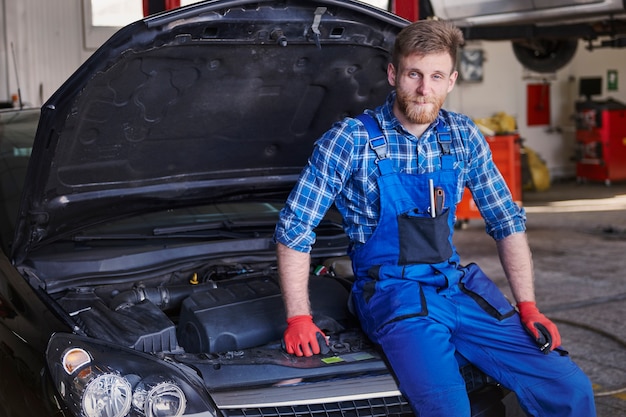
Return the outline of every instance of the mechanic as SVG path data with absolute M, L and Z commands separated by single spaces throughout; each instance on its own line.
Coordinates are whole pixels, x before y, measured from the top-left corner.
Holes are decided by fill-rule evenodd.
M 334 202 L 343 217 L 345 230 L 351 241 L 349 252 L 356 279 L 352 289 L 352 301 L 363 328 L 370 339 L 380 345 L 398 379 L 400 389 L 417 416 L 471 416 L 465 383 L 459 371 L 459 357 L 467 360 L 516 393 L 523 409 L 531 416 L 596 416 L 590 380 L 562 349 L 558 328 L 536 307 L 531 254 L 525 232 L 526 213 L 512 199 L 508 187 L 493 162 L 488 144 L 469 117 L 442 109 L 444 101 L 455 85 L 457 49 L 464 43 L 460 30 L 446 21 L 422 20 L 405 27 L 396 39 L 387 75 L 393 90 L 383 105 L 362 115 L 335 123 L 318 141 L 280 215 L 275 234 L 280 276 L 288 323 L 283 339 L 288 353 L 300 356 L 319 354 L 323 331 L 313 322 L 308 291 L 311 246 L 315 239 L 314 229 Z M 456 206 L 468 186 L 486 223 L 487 233 L 495 239 L 498 253 L 516 303 L 517 310 L 475 263 L 463 266 L 452 242 Z

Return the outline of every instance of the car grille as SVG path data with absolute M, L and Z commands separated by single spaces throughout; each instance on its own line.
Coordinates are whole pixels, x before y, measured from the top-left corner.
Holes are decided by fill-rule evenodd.
M 352 401 L 344 401 L 331 403 L 274 407 L 268 407 L 252 409 L 227 410 L 225 414 L 230 417 L 302 417 L 306 416 L 317 417 L 383 417 L 387 416 L 398 417 L 405 417 L 414 416 L 408 404 L 404 398 L 400 396 L 392 396 L 383 398 L 367 399 Z
M 304 404 L 270 407 L 229 409 L 221 411 L 228 417 L 348 417 L 410 417 L 414 415 L 407 401 L 401 395 L 393 396 L 345 401 L 320 403 L 321 404 Z M 460 368 L 469 393 L 479 390 L 489 384 L 496 383 L 472 365 L 466 365 Z

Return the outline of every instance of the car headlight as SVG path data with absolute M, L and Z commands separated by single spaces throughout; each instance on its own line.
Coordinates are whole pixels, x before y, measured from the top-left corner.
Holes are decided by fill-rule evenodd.
M 154 417 L 183 416 L 186 406 L 186 398 L 181 388 L 176 383 L 164 382 L 141 384 L 142 386 L 137 388 L 133 397 L 133 404 L 139 410 L 143 411 L 144 415 Z
M 47 363 L 57 390 L 74 415 L 88 417 L 179 417 L 187 415 L 210 417 L 216 417 L 218 414 L 199 378 L 181 368 L 148 354 L 84 337 L 67 334 L 54 334 L 49 342 L 46 354 Z
M 120 375 L 113 373 L 93 373 L 96 375 L 89 375 L 88 381 L 82 390 L 82 399 L 81 403 L 84 414 L 89 417 L 122 417 L 127 415 L 130 410 L 132 397 L 132 388 L 128 380 Z

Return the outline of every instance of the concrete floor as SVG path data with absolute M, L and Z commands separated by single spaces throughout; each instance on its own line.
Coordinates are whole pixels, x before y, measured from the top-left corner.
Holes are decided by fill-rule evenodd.
M 540 309 L 559 326 L 564 348 L 587 374 L 594 385 L 598 417 L 626 417 L 626 183 L 614 183 L 609 186 L 598 183 L 579 184 L 573 181 L 552 184 L 549 190 L 542 192 L 524 192 L 523 204 L 527 212 L 528 236 L 534 259 L 537 303 Z M 481 219 L 473 219 L 455 234 L 456 245 L 464 263 L 477 262 L 506 293 L 510 295 L 506 280 L 500 266 L 493 241 L 484 233 L 484 224 Z

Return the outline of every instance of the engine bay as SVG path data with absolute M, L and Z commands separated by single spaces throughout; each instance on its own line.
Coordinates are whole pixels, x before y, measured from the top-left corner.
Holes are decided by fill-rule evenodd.
M 64 293 L 57 301 L 86 335 L 116 343 L 145 352 L 216 354 L 253 348 L 280 341 L 286 327 L 285 314 L 276 265 L 264 262 L 256 264 L 224 263 L 195 270 L 183 270 L 168 274 L 168 279 L 155 279 L 136 282 L 132 286 L 116 284 L 74 288 Z M 312 308 L 315 322 L 328 336 L 347 330 L 353 330 L 358 326 L 348 307 L 350 284 L 349 258 L 328 258 L 323 264 L 312 266 L 309 287 Z

